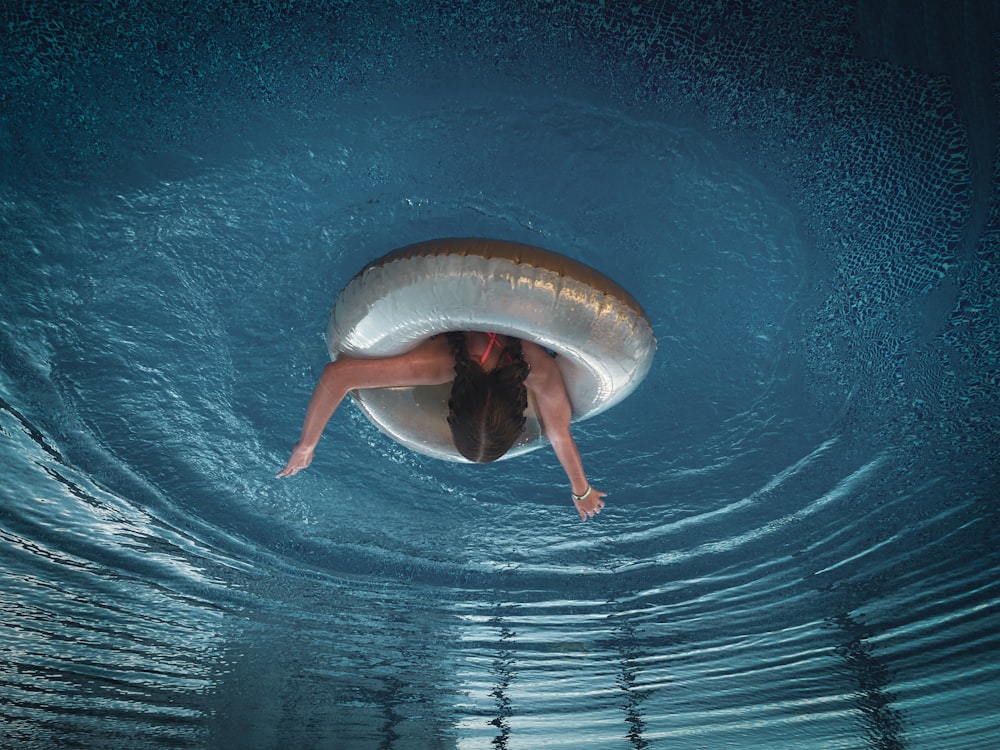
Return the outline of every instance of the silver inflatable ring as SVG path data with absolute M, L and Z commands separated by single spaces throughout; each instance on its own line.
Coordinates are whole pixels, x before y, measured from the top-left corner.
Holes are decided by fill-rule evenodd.
M 330 356 L 381 357 L 403 353 L 432 336 L 451 331 L 488 331 L 531 341 L 555 353 L 572 403 L 574 422 L 592 417 L 619 402 L 632 392 L 649 372 L 657 345 L 649 320 L 636 300 L 626 290 L 587 265 L 540 248 L 507 241 L 473 238 L 437 239 L 401 248 L 367 265 L 341 292 L 330 315 L 327 338 Z M 465 462 L 453 445 L 446 417 L 450 383 L 441 386 L 371 389 L 352 391 L 353 400 L 372 423 L 399 443 L 425 455 L 453 461 Z M 544 445 L 543 430 L 530 399 L 525 433 L 505 457 L 522 454 Z

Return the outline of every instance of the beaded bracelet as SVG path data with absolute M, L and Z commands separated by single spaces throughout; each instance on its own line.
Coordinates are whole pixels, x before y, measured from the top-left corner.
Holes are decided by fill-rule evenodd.
M 575 495 L 577 494 L 571 492 L 572 497 L 577 501 L 581 501 L 588 497 L 592 491 L 592 486 L 588 484 L 588 487 L 584 494 L 579 495 Z

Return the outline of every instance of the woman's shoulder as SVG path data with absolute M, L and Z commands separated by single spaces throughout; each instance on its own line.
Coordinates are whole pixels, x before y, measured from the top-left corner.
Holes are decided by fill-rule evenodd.
M 448 341 L 442 336 L 435 336 L 424 341 L 416 347 L 401 356 L 415 372 L 419 372 L 423 377 L 440 382 L 446 382 L 454 376 L 453 360 Z
M 424 357 L 450 363 L 452 362 L 452 351 L 450 341 L 446 334 L 433 336 L 423 342 L 413 351 Z
M 553 354 L 539 345 L 529 341 L 522 340 L 521 344 L 524 359 L 529 368 L 529 374 L 524 384 L 532 388 L 543 387 L 554 378 L 559 378 L 560 382 L 562 377 L 561 372 L 555 361 Z
M 521 339 L 521 345 L 526 361 L 529 357 L 541 361 L 552 361 L 556 355 L 551 351 L 540 345 L 530 341 Z

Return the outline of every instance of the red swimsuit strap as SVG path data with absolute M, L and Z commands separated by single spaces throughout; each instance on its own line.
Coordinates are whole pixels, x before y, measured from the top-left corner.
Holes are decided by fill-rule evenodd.
M 493 333 L 488 333 L 489 339 L 488 345 L 481 358 L 479 363 L 481 367 L 484 365 L 491 352 L 494 345 L 502 346 L 498 340 L 497 334 Z
M 497 334 L 493 333 L 487 333 L 490 339 L 487 347 L 479 361 L 480 367 L 483 367 L 492 350 L 495 345 L 501 349 L 501 364 L 511 364 L 515 361 L 505 344 L 501 343 Z

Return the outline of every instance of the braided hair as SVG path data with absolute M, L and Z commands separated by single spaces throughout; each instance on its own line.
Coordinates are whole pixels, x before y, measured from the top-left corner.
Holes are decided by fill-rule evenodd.
M 465 334 L 460 331 L 446 334 L 454 360 L 455 375 L 448 404 L 449 410 L 448 421 L 456 448 L 468 460 L 480 463 L 492 462 L 500 458 L 511 448 L 525 428 L 525 413 L 528 403 L 524 381 L 528 374 L 528 366 L 524 359 L 520 340 L 515 339 L 503 348 L 499 365 L 488 373 L 469 356 Z

